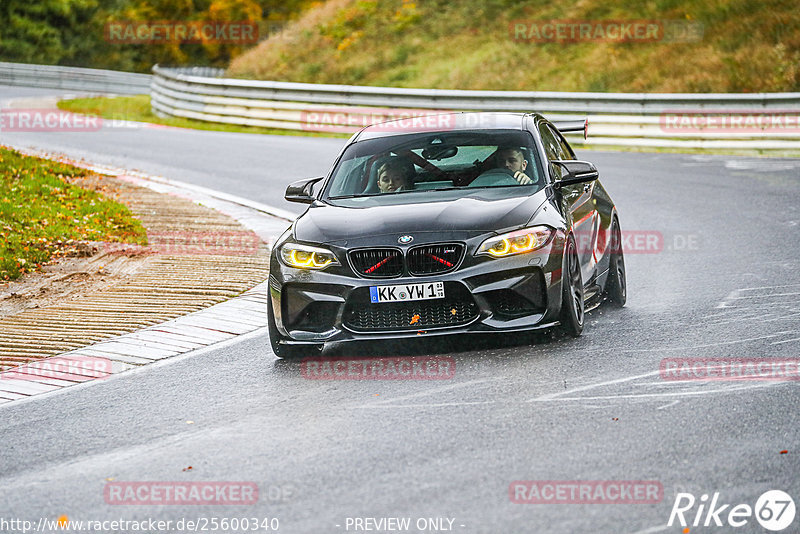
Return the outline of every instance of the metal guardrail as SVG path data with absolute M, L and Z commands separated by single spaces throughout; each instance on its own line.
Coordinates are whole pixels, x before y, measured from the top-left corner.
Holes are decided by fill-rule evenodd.
M 182 117 L 211 122 L 302 131 L 324 131 L 352 132 L 367 124 L 387 118 L 404 117 L 440 111 L 538 111 L 553 120 L 565 120 L 589 115 L 589 138 L 585 141 L 578 136 L 571 137 L 576 144 L 619 146 L 777 150 L 800 151 L 800 93 L 707 94 L 621 93 L 582 93 L 413 89 L 259 81 L 222 78 L 224 70 L 209 67 L 167 68 L 155 66 L 151 75 L 93 69 L 0 62 L 0 84 L 19 85 L 80 91 L 131 94 L 150 93 L 153 112 L 161 116 Z M 763 114 L 782 117 L 784 127 L 670 127 L 667 116 L 692 113 L 729 120 L 737 114 Z
M 711 94 L 583 93 L 411 89 L 243 80 L 222 78 L 222 71 L 205 72 L 183 68 L 171 69 L 155 66 L 151 92 L 151 104 L 154 112 L 163 116 L 183 117 L 212 122 L 294 130 L 352 132 L 383 117 L 389 118 L 436 110 L 495 111 L 538 111 L 554 121 L 589 115 L 590 128 L 587 142 L 575 135 L 574 140 L 577 144 L 655 147 L 784 150 L 800 150 L 800 93 Z M 746 128 L 681 128 L 669 123 L 669 117 L 693 113 L 722 118 L 743 114 L 780 115 L 789 128 L 762 128 L 758 126 Z
M 152 76 L 147 74 L 132 73 L 107 70 L 45 65 L 40 65 L 0 62 L 0 85 L 10 85 L 60 89 L 79 91 L 124 94 L 143 94 L 149 91 Z

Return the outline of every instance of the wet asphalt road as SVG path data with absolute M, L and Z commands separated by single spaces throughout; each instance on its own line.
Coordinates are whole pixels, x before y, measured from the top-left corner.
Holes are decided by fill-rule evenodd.
M 133 519 L 278 518 L 281 533 L 354 532 L 346 518 L 409 517 L 454 519 L 451 531 L 467 533 L 533 532 L 570 533 L 683 532 L 680 526 L 665 527 L 677 492 L 719 494 L 720 503 L 754 505 L 759 495 L 770 489 L 786 490 L 800 507 L 800 392 L 797 382 L 755 381 L 670 382 L 658 376 L 663 358 L 769 358 L 800 357 L 800 160 L 581 151 L 579 157 L 596 162 L 603 183 L 618 205 L 623 230 L 656 231 L 663 235 L 663 249 L 627 254 L 629 303 L 622 311 L 601 307 L 588 314 L 585 335 L 575 340 L 505 336 L 421 342 L 403 346 L 363 344 L 333 348 L 330 355 L 436 355 L 453 357 L 457 368 L 453 379 L 436 381 L 324 381 L 304 379 L 299 364 L 279 361 L 271 353 L 265 332 L 94 384 L 0 408 L 0 517 L 33 520 L 66 515 L 75 520 Z M 276 205 L 286 181 L 325 172 L 343 140 L 240 135 L 176 130 L 139 129 L 110 134 L 0 134 L 0 142 L 97 157 L 101 163 L 125 164 Z M 103 489 L 109 481 L 251 481 L 261 488 L 257 504 L 237 506 L 122 506 L 105 503 Z M 653 480 L 663 485 L 663 499 L 657 504 L 514 504 L 509 499 L 509 485 L 516 480 Z M 752 517 L 743 528 L 692 527 L 692 532 L 764 532 Z M 784 532 L 800 532 L 800 516 Z

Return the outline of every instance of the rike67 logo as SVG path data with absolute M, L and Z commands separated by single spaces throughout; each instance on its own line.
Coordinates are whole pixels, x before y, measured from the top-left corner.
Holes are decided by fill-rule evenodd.
M 715 492 L 709 503 L 709 496 L 703 493 L 698 500 L 692 493 L 677 493 L 667 525 L 672 527 L 676 520 L 680 526 L 687 527 L 691 521 L 691 526 L 741 527 L 750 524 L 752 529 L 751 519 L 755 518 L 759 525 L 768 531 L 782 531 L 793 524 L 796 513 L 795 503 L 790 495 L 780 490 L 770 490 L 763 493 L 756 501 L 754 507 L 744 503 L 734 505 L 721 501 L 719 492 Z

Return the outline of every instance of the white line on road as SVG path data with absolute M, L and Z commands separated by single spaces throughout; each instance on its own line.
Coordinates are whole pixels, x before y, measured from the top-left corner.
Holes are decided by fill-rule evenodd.
M 640 352 L 656 352 L 680 350 L 691 350 L 699 348 L 703 348 L 741 343 L 750 341 L 754 341 L 776 337 L 785 334 L 793 334 L 797 331 L 783 331 L 772 334 L 751 338 L 747 338 L 729 341 L 719 342 L 707 344 L 678 347 L 664 347 L 653 349 L 628 349 L 620 350 L 619 352 L 637 353 Z
M 792 342 L 796 341 L 800 341 L 800 338 L 793 338 L 791 339 L 785 340 L 772 342 L 771 345 L 775 345 Z
M 410 408 L 426 408 L 449 407 L 460 406 L 483 405 L 496 403 L 498 401 L 475 401 L 473 402 L 459 402 L 441 403 L 419 404 L 393 404 L 371 405 L 356 406 L 353 408 L 401 408 L 405 409 Z
M 652 534 L 664 531 L 673 527 L 666 525 L 660 525 L 662 526 L 657 526 L 638 531 L 632 534 Z
M 537 402 L 568 401 L 616 400 L 621 399 L 652 398 L 657 398 L 681 396 L 699 396 L 717 393 L 727 393 L 741 390 L 768 387 L 776 385 L 781 382 L 763 383 L 749 382 L 746 386 L 693 391 L 666 392 L 654 393 L 629 394 L 583 397 L 569 397 L 547 398 L 543 399 L 537 398 L 531 400 Z
M 564 391 L 543 395 L 529 400 L 526 402 L 544 401 L 555 400 L 559 397 L 608 385 L 612 385 L 632 381 L 641 378 L 645 378 L 657 375 L 662 371 L 656 370 L 644 374 L 631 376 L 583 386 Z

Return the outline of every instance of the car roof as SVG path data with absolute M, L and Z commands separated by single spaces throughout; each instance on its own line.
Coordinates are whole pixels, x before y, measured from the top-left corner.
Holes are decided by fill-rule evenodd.
M 454 112 L 450 113 L 434 113 L 430 115 L 401 118 L 371 125 L 364 128 L 353 137 L 353 142 L 371 139 L 416 133 L 467 130 L 523 130 L 525 115 L 540 118 L 539 114 L 507 112 Z

